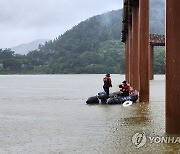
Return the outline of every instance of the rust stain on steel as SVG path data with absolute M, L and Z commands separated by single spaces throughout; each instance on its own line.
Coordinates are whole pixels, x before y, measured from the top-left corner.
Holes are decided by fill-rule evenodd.
M 148 55 L 149 47 L 149 0 L 140 0 L 139 3 L 139 41 L 140 59 L 140 85 L 139 98 L 140 102 L 149 102 L 149 62 L 148 64 L 149 59 Z
M 180 134 L 180 87 L 179 89 L 180 83 L 180 45 L 179 41 L 180 37 L 180 28 L 179 30 L 180 24 L 180 18 L 179 14 L 180 10 L 179 11 L 180 5 L 180 1 L 174 0 L 167 0 L 166 3 L 166 131 L 167 133 L 176 134 Z
M 132 45 L 133 51 L 132 53 L 133 57 L 132 55 L 133 59 L 132 57 L 133 61 L 132 63 L 133 77 L 133 86 L 132 84 L 133 89 L 134 89 L 138 91 L 139 91 L 139 81 L 140 83 L 139 79 L 140 81 L 139 74 L 139 57 L 138 42 L 138 21 L 139 11 L 138 7 L 133 7 L 132 10 L 132 38 L 133 42 Z

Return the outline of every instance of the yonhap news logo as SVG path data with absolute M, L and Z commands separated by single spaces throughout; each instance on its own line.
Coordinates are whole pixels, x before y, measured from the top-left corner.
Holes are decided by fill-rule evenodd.
M 133 135 L 132 140 L 133 145 L 137 148 L 139 148 L 145 145 L 147 140 L 145 132 L 140 132 L 142 133 L 137 133 Z
M 135 147 L 136 148 L 140 148 L 144 146 L 144 145 L 148 143 L 153 144 L 159 144 L 163 143 L 168 144 L 180 144 L 180 137 L 176 137 L 164 136 L 156 136 L 150 137 L 152 136 L 147 136 L 145 132 L 138 132 L 140 133 L 135 133 L 132 137 L 132 142 Z

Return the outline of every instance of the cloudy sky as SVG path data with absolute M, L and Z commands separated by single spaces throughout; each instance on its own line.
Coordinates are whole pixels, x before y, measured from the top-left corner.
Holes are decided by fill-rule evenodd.
M 9 48 L 23 43 L 27 43 L 33 41 L 37 39 L 52 39 L 63 33 L 67 30 L 71 28 L 75 25 L 84 20 L 95 15 L 101 14 L 108 11 L 115 10 L 122 8 L 122 0 L 0 0 L 0 48 Z

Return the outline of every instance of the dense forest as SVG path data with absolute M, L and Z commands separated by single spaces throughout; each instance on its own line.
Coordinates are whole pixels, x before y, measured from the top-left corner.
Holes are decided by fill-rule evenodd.
M 121 26 L 122 10 L 116 10 L 101 15 L 95 16 L 84 21 L 75 26 L 71 29 L 67 31 L 53 40 L 46 42 L 45 45 L 39 45 L 39 49 L 30 52 L 26 55 L 15 54 L 14 52 L 9 49 L 0 49 L 0 74 L 16 73 L 21 74 L 25 73 L 38 74 L 49 73 L 47 74 L 70 73 L 125 73 L 125 64 L 124 45 L 121 41 Z M 164 48 L 160 47 L 161 48 L 155 48 L 155 52 L 154 63 L 155 73 L 161 74 L 165 72 L 164 67 Z M 162 25 L 163 19 L 157 22 L 155 17 L 151 16 L 151 24 L 155 22 L 157 26 L 151 26 L 151 32 L 160 34 L 164 33 L 164 28 L 159 29 L 158 22 Z

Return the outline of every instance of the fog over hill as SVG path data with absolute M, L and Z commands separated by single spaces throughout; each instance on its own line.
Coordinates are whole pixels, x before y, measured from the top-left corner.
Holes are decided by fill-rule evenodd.
M 150 0 L 150 33 L 164 34 L 165 32 L 165 0 Z M 32 51 L 38 49 L 39 44 L 40 44 L 44 45 L 46 41 L 50 41 L 47 39 L 39 39 L 34 41 L 33 41 L 29 43 L 19 45 L 11 48 L 16 53 L 22 54 L 26 54 L 30 51 Z M 102 18 L 101 17 L 100 22 L 104 22 L 103 23 L 103 25 L 107 25 L 110 24 L 111 19 L 111 16 L 109 16 L 110 13 L 106 13 L 102 15 L 101 14 Z M 119 18 L 116 18 L 116 20 L 123 20 L 121 18 L 122 15 L 120 14 L 123 12 L 116 11 L 113 13 L 120 13 Z M 116 35 L 120 35 L 121 29 L 121 25 L 119 25 L 119 32 L 115 32 L 118 34 Z M 117 21 L 117 24 L 121 24 L 121 21 L 119 22 Z M 94 18 L 89 18 L 92 19 Z M 66 32 L 65 35 L 67 34 Z M 91 39 L 90 41 L 92 41 Z M 112 11 L 111 13 L 112 14 Z M 103 21 L 102 20 L 103 18 Z M 113 27 L 112 28 L 113 30 Z
M 31 51 L 38 49 L 39 45 L 39 44 L 44 45 L 45 43 L 46 42 L 50 40 L 48 39 L 39 39 L 28 43 L 19 45 L 11 48 L 12 51 L 15 51 L 15 53 L 22 54 L 26 54 Z
M 100 15 L 94 16 L 81 22 L 65 32 L 64 34 L 61 34 L 54 39 L 49 41 L 45 40 L 42 42 L 47 41 L 45 44 L 38 47 L 39 43 L 43 43 L 38 41 L 34 41 L 28 44 L 17 47 L 11 49 L 17 51 L 19 47 L 19 53 L 26 53 L 31 50 L 27 55 L 17 55 L 7 49 L 5 50 L 1 50 L 0 61 L 4 67 L 1 72 L 22 73 L 65 74 L 75 74 L 84 73 L 88 74 L 105 73 L 119 73 L 123 74 L 125 71 L 125 64 L 124 43 L 121 42 L 122 19 L 122 15 L 123 9 L 115 10 Z M 165 30 L 165 0 L 151 0 L 150 7 L 150 33 L 164 34 Z M 154 52 L 154 72 L 158 74 L 163 74 L 165 71 L 165 61 L 164 48 L 156 48 Z M 36 49 L 30 48 L 34 45 L 31 44 L 36 44 Z M 30 46 L 27 48 L 25 47 Z
M 165 34 L 165 0 L 150 0 L 150 33 Z

